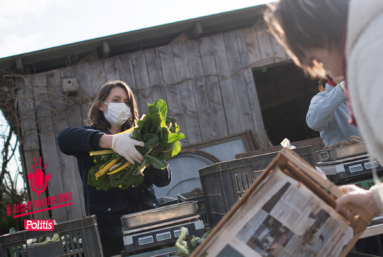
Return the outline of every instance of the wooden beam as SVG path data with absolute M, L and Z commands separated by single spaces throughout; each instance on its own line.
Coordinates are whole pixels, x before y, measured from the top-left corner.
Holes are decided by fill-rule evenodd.
M 202 26 L 200 22 L 196 22 L 196 24 L 195 22 L 192 28 L 191 27 L 192 35 L 193 39 L 198 39 L 202 36 L 203 32 L 203 30 Z
M 24 67 L 23 62 L 21 57 L 17 57 L 16 60 L 16 68 L 18 73 L 20 74 L 24 74 Z
M 105 40 L 105 41 L 102 42 L 102 51 L 103 57 L 104 59 L 109 58 L 110 54 L 110 48 L 108 43 L 109 42 Z
M 189 40 L 189 39 L 186 32 L 183 32 L 172 41 L 169 44 L 169 45 L 178 43 L 183 42 L 185 42 Z
M 97 51 L 98 50 L 95 50 L 91 52 L 77 63 L 77 65 L 91 62 L 96 61 L 100 59 L 99 54 Z

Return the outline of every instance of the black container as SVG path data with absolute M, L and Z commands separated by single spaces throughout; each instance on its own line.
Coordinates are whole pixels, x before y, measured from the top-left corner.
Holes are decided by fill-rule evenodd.
M 231 161 L 218 163 L 199 170 L 200 179 L 204 196 L 207 219 L 211 228 L 213 228 L 230 209 L 242 196 L 270 163 L 277 156 L 278 152 L 274 152 L 266 154 L 239 159 Z M 313 167 L 315 166 L 311 145 L 294 149 L 294 151 Z
M 53 231 L 21 231 L 14 234 L 11 234 L 0 236 L 0 257 L 12 257 L 16 256 L 29 257 L 54 256 L 62 257 L 61 256 L 73 257 L 76 256 L 91 257 L 104 257 L 101 243 L 98 229 L 96 216 L 94 215 L 85 218 L 73 220 L 66 222 L 55 224 Z M 58 233 L 61 241 L 44 244 L 45 245 L 27 246 L 26 242 L 28 239 L 39 238 L 43 236 L 51 236 Z M 63 248 L 63 244 L 65 244 L 65 249 Z M 65 240 L 61 240 L 63 236 Z M 77 243 L 73 243 L 75 239 Z

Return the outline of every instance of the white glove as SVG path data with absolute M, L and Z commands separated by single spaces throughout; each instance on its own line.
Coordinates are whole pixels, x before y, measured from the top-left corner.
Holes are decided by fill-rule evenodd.
M 345 83 L 343 80 L 339 85 L 340 89 L 344 92 L 342 93 L 345 93 Z
M 112 145 L 112 150 L 114 151 L 123 157 L 133 165 L 135 162 L 141 163 L 144 159 L 144 157 L 139 153 L 135 147 L 135 146 L 139 146 L 143 147 L 145 146 L 144 142 L 138 141 L 131 138 L 130 135 L 132 133 L 124 133 L 122 134 L 115 135 L 113 136 Z

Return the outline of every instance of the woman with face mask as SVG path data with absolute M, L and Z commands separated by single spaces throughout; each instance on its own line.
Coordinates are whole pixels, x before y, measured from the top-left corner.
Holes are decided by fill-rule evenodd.
M 71 127 L 63 129 L 58 136 L 58 143 L 61 151 L 66 154 L 76 156 L 83 185 L 86 215 L 96 215 L 103 248 L 105 256 L 119 255 L 123 249 L 123 237 L 120 217 L 127 214 L 143 211 L 158 207 L 158 202 L 154 193 L 153 185 L 160 187 L 167 186 L 171 180 L 171 170 L 169 166 L 163 170 L 158 170 L 151 167 L 146 168 L 143 173 L 145 178 L 144 182 L 136 188 L 131 187 L 127 190 L 121 190 L 117 188 L 113 188 L 107 191 L 99 190 L 87 184 L 88 171 L 94 165 L 93 158 L 89 155 L 89 151 L 95 151 L 105 149 L 111 149 L 125 158 L 132 164 L 136 162 L 141 163 L 145 158 L 136 150 L 135 146 L 143 147 L 145 143 L 131 139 L 128 133 L 114 135 L 135 126 L 138 118 L 137 106 L 133 93 L 127 84 L 121 81 L 112 81 L 103 85 L 92 104 L 88 116 L 89 125 L 81 128 L 75 128 Z

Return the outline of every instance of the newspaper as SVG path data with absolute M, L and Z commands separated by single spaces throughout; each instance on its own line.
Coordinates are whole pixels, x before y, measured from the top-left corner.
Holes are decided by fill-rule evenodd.
M 343 218 L 311 191 L 302 184 L 288 176 L 276 167 L 271 175 L 261 184 L 248 201 L 227 223 L 207 250 L 207 257 L 215 256 L 226 257 L 260 256 L 265 257 L 286 257 L 291 256 L 298 257 L 303 256 L 307 257 L 324 256 L 335 257 L 339 255 L 344 247 L 353 237 L 353 230 Z

